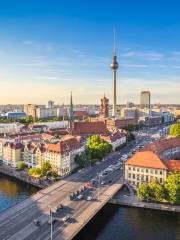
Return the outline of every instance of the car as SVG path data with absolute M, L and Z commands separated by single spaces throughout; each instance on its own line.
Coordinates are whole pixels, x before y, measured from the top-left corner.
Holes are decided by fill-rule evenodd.
M 104 185 L 105 183 L 105 181 L 103 181 L 99 184 Z
M 91 196 L 87 196 L 86 200 L 89 201 L 90 201 L 94 198 Z
M 80 193 L 77 197 L 78 201 L 79 200 L 83 199 L 83 195 L 81 194 Z
M 33 222 L 35 225 L 39 227 L 41 224 L 40 220 L 36 219 L 34 219 Z
M 61 219 L 64 221 L 65 222 L 70 219 L 71 216 L 69 214 L 65 216 Z

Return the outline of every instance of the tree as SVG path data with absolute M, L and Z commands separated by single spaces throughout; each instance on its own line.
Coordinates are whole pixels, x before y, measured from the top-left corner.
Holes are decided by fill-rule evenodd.
M 41 174 L 41 170 L 38 166 L 37 168 L 30 168 L 28 172 L 29 174 L 30 175 L 36 177 L 41 177 L 42 173 Z
M 144 183 L 142 184 L 138 187 L 137 194 L 138 198 L 140 198 L 142 200 L 149 200 L 150 196 L 150 188 L 148 184 Z
M 180 137 L 180 123 L 176 122 L 178 123 L 171 125 L 170 130 L 169 132 L 171 136 L 178 137 Z
M 155 178 L 149 185 L 150 191 L 150 197 L 155 200 L 160 202 L 164 200 L 163 199 L 165 198 L 165 195 L 164 186 L 159 183 Z
M 95 159 L 101 159 L 106 156 L 106 155 L 112 151 L 112 145 L 107 142 L 101 139 L 100 136 L 96 135 L 92 135 L 94 136 L 89 137 L 87 145 L 88 150 L 90 153 L 92 158 Z
M 45 176 L 49 173 L 47 172 L 51 172 L 52 168 L 51 164 L 47 161 L 48 162 L 44 162 L 41 167 L 41 172 L 42 176 Z
M 166 198 L 169 202 L 173 203 L 180 204 L 180 172 L 172 172 L 167 178 L 164 185 L 166 193 Z
M 91 157 L 89 152 L 87 151 L 85 152 L 84 152 L 75 156 L 75 163 L 81 168 L 86 166 L 90 164 L 91 160 Z
M 24 170 L 26 168 L 26 164 L 23 162 L 19 162 L 17 165 L 17 170 Z

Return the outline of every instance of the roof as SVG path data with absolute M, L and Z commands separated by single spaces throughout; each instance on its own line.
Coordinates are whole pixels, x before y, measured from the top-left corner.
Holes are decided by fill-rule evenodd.
M 168 160 L 166 164 L 167 168 L 171 171 L 174 171 L 172 170 L 176 171 L 180 171 L 180 160 Z
M 24 145 L 20 143 L 18 143 L 7 142 L 3 145 L 5 146 L 8 146 L 12 149 L 24 149 Z
M 133 157 L 126 161 L 125 165 L 132 165 L 136 166 L 149 168 L 162 169 L 167 170 L 167 168 L 166 166 L 160 159 L 156 154 L 150 151 L 144 151 L 142 152 L 137 152 Z
M 176 138 L 163 139 L 163 140 L 155 142 L 151 144 L 149 144 L 142 150 L 148 151 L 152 151 L 158 154 L 158 155 L 165 151 L 165 150 L 172 149 L 178 147 L 180 147 L 180 137 L 176 137 Z
M 78 110 L 80 111 L 74 111 L 73 114 L 74 117 L 87 117 L 88 115 L 87 111 L 81 110 L 82 111 Z
M 49 140 L 50 142 L 53 138 L 54 140 L 54 136 L 50 135 L 52 134 L 43 133 L 42 136 L 42 138 L 45 140 Z
M 65 136 L 60 140 L 61 141 L 55 144 L 51 144 L 51 143 L 46 145 L 46 150 L 52 152 L 60 153 L 62 154 L 76 149 L 80 148 L 80 141 L 79 137 L 76 137 L 71 135 L 67 135 Z
M 121 131 L 117 131 L 113 133 L 108 135 L 109 134 L 105 135 L 101 135 L 100 137 L 106 141 L 113 142 L 114 142 L 119 139 L 126 136 L 126 134 L 119 132 Z
M 105 134 L 109 133 L 109 132 L 104 122 L 100 121 L 95 121 L 97 122 L 74 122 L 73 127 L 73 134 L 81 135 L 85 134 L 89 135 L 87 134 Z

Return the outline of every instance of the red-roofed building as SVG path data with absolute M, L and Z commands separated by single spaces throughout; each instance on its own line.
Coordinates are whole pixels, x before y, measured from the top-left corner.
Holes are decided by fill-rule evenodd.
M 101 139 L 102 139 L 108 142 L 112 145 L 113 150 L 115 150 L 119 147 L 126 143 L 126 136 L 128 136 L 124 133 L 120 133 L 122 132 L 118 130 L 118 131 L 110 133 L 111 134 L 102 135 L 104 134 L 100 135 Z
M 74 159 L 76 155 L 84 151 L 85 151 L 85 146 L 81 144 L 81 137 L 78 136 L 66 135 L 62 138 L 61 138 L 59 142 L 55 144 L 50 143 L 45 145 L 45 150 L 42 156 L 42 162 L 50 162 L 50 163 L 55 171 L 56 170 L 58 174 L 62 176 L 67 174 L 71 172 L 76 166 Z
M 87 111 L 83 110 L 75 110 L 77 111 L 73 111 L 73 117 L 76 119 L 83 120 L 83 119 L 88 117 L 88 115 Z
M 94 122 L 75 122 L 73 123 L 73 127 L 72 131 L 73 135 L 85 135 L 87 136 L 95 134 L 108 134 L 109 132 L 109 131 L 106 125 L 103 121 L 98 121 Z
M 171 160 L 167 161 L 166 165 L 169 171 L 180 171 L 180 160 Z
M 142 151 L 144 152 L 139 152 L 135 154 L 132 158 L 128 159 L 125 163 L 125 180 L 126 180 L 133 185 L 137 186 L 142 183 L 145 182 L 149 182 L 153 180 L 151 179 L 156 179 L 161 183 L 162 183 L 166 180 L 168 167 L 167 169 L 167 167 L 159 157 L 159 156 L 154 153 L 151 151 Z

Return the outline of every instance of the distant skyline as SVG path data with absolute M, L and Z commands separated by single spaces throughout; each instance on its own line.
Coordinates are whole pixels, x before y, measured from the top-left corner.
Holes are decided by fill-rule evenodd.
M 152 98 L 152 103 L 169 103 L 180 104 L 180 17 L 179 13 L 180 5 L 177 1 L 165 2 L 161 0 L 157 1 L 153 0 L 148 3 L 144 1 L 121 1 L 91 0 L 87 5 L 84 0 L 68 1 L 49 0 L 39 1 L 7 0 L 0 3 L 0 104 L 15 104 L 30 103 L 45 104 L 51 99 L 57 104 L 68 104 L 70 100 L 70 91 L 73 91 L 73 104 L 99 104 L 101 98 L 105 93 L 112 105 L 112 72 L 110 68 L 113 51 L 113 29 L 116 28 L 117 38 L 117 54 L 119 66 L 117 77 L 117 104 L 124 104 L 128 101 L 138 103 L 140 102 L 140 92 L 144 90 L 150 90 Z

